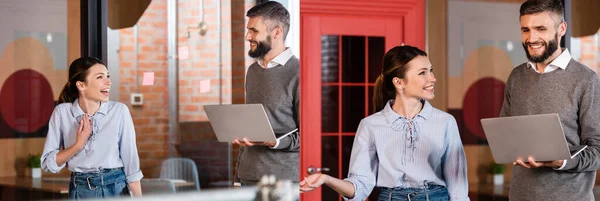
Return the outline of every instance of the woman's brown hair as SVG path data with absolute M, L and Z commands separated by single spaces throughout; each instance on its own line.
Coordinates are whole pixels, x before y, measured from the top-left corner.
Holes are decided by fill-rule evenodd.
M 97 64 L 101 64 L 105 66 L 104 62 L 99 59 L 92 57 L 82 57 L 77 59 L 72 62 L 69 68 L 69 74 L 67 83 L 64 86 L 59 96 L 58 103 L 73 102 L 79 97 L 79 92 L 76 85 L 76 81 L 86 82 L 86 78 L 89 72 L 88 69 Z
M 409 46 L 396 46 L 388 51 L 384 56 L 383 61 L 382 72 L 376 81 L 374 89 L 373 104 L 374 113 L 382 110 L 390 99 L 394 99 L 396 95 L 396 90 L 392 82 L 393 78 L 397 77 L 404 80 L 408 68 L 407 64 L 416 57 L 421 56 L 428 56 L 425 52 L 415 47 Z

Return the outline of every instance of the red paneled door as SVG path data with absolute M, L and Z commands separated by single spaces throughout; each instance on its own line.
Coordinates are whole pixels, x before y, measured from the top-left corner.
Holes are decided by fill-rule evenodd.
M 381 62 L 385 52 L 395 46 L 403 44 L 425 48 L 425 0 L 380 0 L 376 1 L 352 0 L 300 0 L 301 27 L 301 113 L 301 178 L 307 176 L 309 167 L 319 168 L 324 167 L 329 168 L 327 174 L 344 179 L 348 173 L 348 165 L 353 141 L 359 121 L 372 113 L 372 97 L 375 80 L 381 72 Z M 341 200 L 337 193 L 326 186 L 315 191 L 301 195 L 302 201 L 332 201 Z

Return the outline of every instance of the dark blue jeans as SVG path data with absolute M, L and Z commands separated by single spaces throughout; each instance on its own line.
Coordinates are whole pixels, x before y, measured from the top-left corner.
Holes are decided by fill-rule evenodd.
M 115 197 L 129 195 L 129 190 L 127 186 L 126 177 L 122 168 L 115 168 L 113 169 L 101 169 L 97 172 L 84 173 L 72 172 L 69 187 L 69 199 L 77 199 L 96 198 Z
M 397 187 L 395 188 L 391 188 L 381 187 L 379 194 L 378 201 L 449 201 L 450 199 L 447 189 L 443 186 L 437 185 L 428 185 L 423 187 L 417 188 L 401 188 Z

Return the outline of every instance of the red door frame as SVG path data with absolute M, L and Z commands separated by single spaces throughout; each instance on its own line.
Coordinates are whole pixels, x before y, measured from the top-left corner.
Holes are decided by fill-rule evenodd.
M 385 47 L 386 51 L 397 45 L 403 44 L 415 46 L 425 50 L 425 0 L 398 0 L 394 2 L 381 2 L 358 0 L 301 0 L 300 5 L 300 28 L 301 56 L 300 61 L 301 106 L 300 111 L 301 133 L 300 171 L 301 179 L 308 175 L 306 171 L 308 166 L 321 167 L 321 88 L 322 84 L 321 77 L 321 35 L 348 35 L 371 36 L 385 36 Z M 302 201 L 321 201 L 321 190 L 317 189 L 313 192 L 300 195 Z

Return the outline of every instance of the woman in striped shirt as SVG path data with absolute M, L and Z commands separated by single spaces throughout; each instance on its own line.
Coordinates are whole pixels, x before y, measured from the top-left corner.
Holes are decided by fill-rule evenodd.
M 109 101 L 109 93 L 111 85 L 110 77 L 107 68 L 100 59 L 89 57 L 83 57 L 73 61 L 69 68 L 69 76 L 59 98 L 58 104 L 54 109 L 49 121 L 49 128 L 42 157 L 42 169 L 56 174 L 66 166 L 71 172 L 68 198 L 73 199 L 102 198 L 127 195 L 142 196 L 140 181 L 143 176 L 140 166 L 136 143 L 135 129 L 129 109 L 124 103 Z
M 465 155 L 455 119 L 449 114 L 432 107 L 427 100 L 434 99 L 434 84 L 436 80 L 433 74 L 432 66 L 425 52 L 417 48 L 409 46 L 397 46 L 388 51 L 384 56 L 382 73 L 376 81 L 373 101 L 376 113 L 365 118 L 360 122 L 354 142 L 351 157 L 348 178 L 341 180 L 321 173 L 313 174 L 300 183 L 302 192 L 311 191 L 324 184 L 330 187 L 343 196 L 345 200 L 365 200 L 375 186 L 380 188 L 378 200 L 402 201 L 407 200 L 437 200 L 468 200 L 468 186 Z

